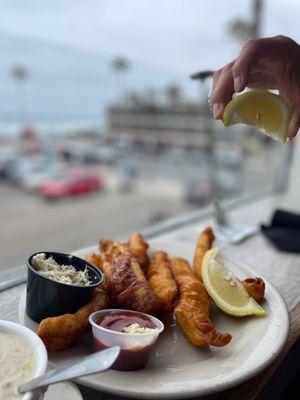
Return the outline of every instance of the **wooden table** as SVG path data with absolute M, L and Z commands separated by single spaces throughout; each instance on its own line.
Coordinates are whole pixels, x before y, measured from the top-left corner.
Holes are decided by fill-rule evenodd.
M 239 386 L 218 394 L 206 397 L 206 399 L 248 399 L 277 399 L 281 392 L 300 366 L 300 348 L 299 344 L 300 326 L 300 310 L 299 306 L 300 294 L 300 255 L 278 252 L 262 235 L 258 234 L 242 243 L 223 247 L 223 251 L 227 252 L 234 259 L 241 260 L 270 281 L 278 290 L 285 301 L 290 314 L 291 322 L 291 327 L 288 341 L 280 356 L 269 368 L 253 379 Z M 286 198 L 277 198 L 272 196 L 234 209 L 231 216 L 232 220 L 239 223 L 252 224 L 268 221 L 271 214 L 278 202 L 284 205 Z M 212 218 L 208 216 L 197 221 L 188 223 L 181 227 L 162 234 L 147 234 L 153 237 L 168 240 L 195 243 L 198 235 L 202 228 L 213 223 Z M 24 284 L 11 288 L 0 293 L 0 318 L 13 321 L 18 321 L 17 313 L 19 299 L 24 289 Z M 80 387 L 85 400 L 106 399 L 117 400 L 119 397 L 94 391 L 86 388 Z

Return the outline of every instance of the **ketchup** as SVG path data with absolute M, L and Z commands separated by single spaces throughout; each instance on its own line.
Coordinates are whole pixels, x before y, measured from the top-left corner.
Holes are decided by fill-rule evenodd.
M 149 359 L 149 358 L 153 344 L 144 347 L 137 350 L 123 349 L 121 348 L 119 355 L 117 359 L 111 368 L 115 370 L 124 371 L 132 371 L 141 369 L 145 367 Z M 105 345 L 100 341 L 94 337 L 94 345 L 97 350 L 103 350 L 109 348 L 109 347 Z
M 157 328 L 150 318 L 142 314 L 137 314 L 126 311 L 112 311 L 97 319 L 96 322 L 98 326 L 117 332 L 124 332 L 123 329 L 128 326 L 135 323 L 139 324 L 142 327 L 155 329 Z M 152 347 L 153 347 L 154 343 L 148 345 L 143 347 L 125 349 L 121 348 L 120 353 L 116 361 L 111 368 L 116 370 L 125 371 L 132 371 L 144 368 L 148 362 Z M 94 345 L 97 350 L 102 350 L 109 347 L 102 343 L 98 338 L 94 337 Z
M 118 332 L 124 332 L 124 328 L 135 323 L 142 327 L 155 329 L 156 327 L 150 319 L 146 315 L 133 313 L 127 311 L 121 312 L 123 311 L 116 311 L 107 314 L 101 317 L 96 321 L 97 325 L 110 330 Z

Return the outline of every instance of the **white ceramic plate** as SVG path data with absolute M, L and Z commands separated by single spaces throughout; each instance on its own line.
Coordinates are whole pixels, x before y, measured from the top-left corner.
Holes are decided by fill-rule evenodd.
M 121 372 L 110 370 L 106 372 L 82 378 L 78 380 L 81 384 L 95 389 L 120 395 L 142 399 L 185 398 L 198 396 L 220 391 L 238 384 L 250 378 L 271 363 L 280 351 L 286 341 L 289 327 L 288 314 L 284 303 L 277 291 L 266 281 L 266 299 L 263 304 L 268 316 L 261 318 L 250 317 L 242 319 L 234 319 L 213 308 L 211 316 L 218 330 L 231 333 L 233 338 L 229 345 L 222 348 L 197 348 L 188 343 L 178 326 L 169 327 L 160 337 L 147 367 L 143 370 L 132 372 Z M 67 362 L 78 360 L 82 356 L 93 351 L 91 334 L 87 332 L 74 347 L 62 352 L 49 355 L 49 360 L 53 365 L 60 366 Z M 183 257 L 191 261 L 194 253 L 194 246 L 186 243 L 163 242 L 156 240 L 150 242 L 150 249 L 155 251 L 162 249 L 173 256 Z M 223 256 L 233 273 L 241 279 L 251 276 L 260 276 L 240 263 L 229 260 L 225 255 Z M 25 292 L 20 302 L 19 313 L 19 322 L 36 331 L 37 325 L 25 315 Z M 76 255 L 82 256 L 90 251 L 96 251 L 95 247 L 76 252 Z
M 57 400 L 61 399 L 66 400 L 83 400 L 82 396 L 79 390 L 76 386 L 76 385 L 70 382 L 65 382 L 53 385 L 50 386 L 45 394 L 44 400 Z

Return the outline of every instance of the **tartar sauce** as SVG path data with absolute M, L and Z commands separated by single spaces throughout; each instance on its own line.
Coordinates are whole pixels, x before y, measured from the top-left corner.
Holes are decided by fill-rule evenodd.
M 157 328 L 153 328 L 145 327 L 142 326 L 137 323 L 133 323 L 123 328 L 123 332 L 128 333 L 143 334 L 147 333 L 151 333 L 157 330 Z
M 47 259 L 45 253 L 37 253 L 32 259 L 32 267 L 42 275 L 50 279 L 60 282 L 74 285 L 79 286 L 87 286 L 91 284 L 89 277 L 87 268 L 81 271 L 76 270 L 74 266 L 70 265 L 59 265 L 50 255 Z
M 19 385 L 34 377 L 36 366 L 35 366 L 33 350 L 26 340 L 16 334 L 0 331 L 0 399 L 11 400 L 17 400 L 21 399 L 22 395 L 18 393 L 18 389 Z

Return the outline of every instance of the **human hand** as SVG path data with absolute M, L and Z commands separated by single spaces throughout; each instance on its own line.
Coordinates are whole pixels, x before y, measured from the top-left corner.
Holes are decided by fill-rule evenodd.
M 212 89 L 210 97 L 210 102 L 213 107 L 213 116 L 217 119 L 221 119 L 226 104 L 231 100 L 233 93 L 243 91 L 246 86 L 253 88 L 277 89 L 290 105 L 292 111 L 292 115 L 288 129 L 288 137 L 295 137 L 300 126 L 300 46 L 290 38 L 283 36 L 274 36 L 276 37 L 257 39 L 250 39 L 244 45 L 238 57 L 230 63 L 225 66 L 214 73 Z

